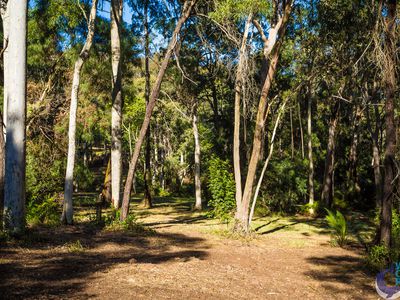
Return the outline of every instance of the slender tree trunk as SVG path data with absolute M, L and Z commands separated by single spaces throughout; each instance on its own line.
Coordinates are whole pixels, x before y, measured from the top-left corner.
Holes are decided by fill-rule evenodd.
M 309 165 L 308 180 L 309 202 L 309 212 L 311 216 L 315 213 L 313 205 L 314 205 L 314 171 L 312 141 L 312 98 L 310 94 L 308 98 L 307 113 L 307 124 L 308 146 L 308 155 Z
M 8 82 L 9 78 L 8 69 L 9 60 L 8 55 L 9 51 L 9 47 L 8 43 L 9 39 L 9 24 L 10 20 L 9 7 L 9 0 L 1 0 L 0 5 L 1 5 L 0 10 L 2 20 L 3 30 L 3 75 L 4 80 L 3 89 L 3 118 L 4 127 L 3 125 L 4 141 L 6 138 L 7 116 L 8 90 Z
M 286 102 L 284 102 L 282 106 L 282 107 L 278 113 L 271 138 L 269 150 L 269 153 L 266 159 L 257 184 L 254 195 L 253 200 L 253 202 L 250 211 L 249 218 L 249 222 L 248 226 L 250 227 L 254 213 L 258 196 L 264 176 L 270 160 L 272 156 L 274 147 L 274 143 L 277 129 L 279 124 L 281 115 L 284 114 Z
M 5 171 L 5 144 L 4 135 L 0 133 L 0 231 L 3 227 L 3 220 L 4 200 L 4 191 Z M 2 129 L 4 126 L 3 119 L 1 115 L 0 116 L 0 125 Z
M 202 210 L 201 186 L 201 178 L 200 157 L 200 144 L 198 128 L 197 123 L 197 104 L 195 104 L 193 109 L 192 118 L 193 132 L 195 148 L 194 155 L 195 153 L 194 179 L 195 177 L 195 210 Z
M 395 162 L 396 142 L 395 105 L 396 81 L 396 74 L 395 70 L 396 64 L 396 38 L 395 34 L 396 30 L 396 0 L 387 0 L 387 15 L 385 25 L 385 56 L 383 80 L 384 81 L 386 101 L 385 104 L 385 110 L 386 138 L 384 164 L 385 173 L 383 187 L 383 192 L 380 227 L 380 242 L 388 247 L 391 246 L 392 215 L 393 195 L 393 182 L 396 172 Z
M 242 193 L 242 180 L 241 175 L 240 152 L 240 120 L 241 116 L 240 112 L 241 102 L 241 96 L 244 77 L 244 65 L 247 58 L 247 42 L 249 31 L 250 26 L 252 21 L 252 13 L 248 17 L 243 35 L 242 41 L 239 53 L 239 60 L 236 74 L 235 87 L 235 99 L 234 122 L 234 129 L 233 152 L 234 171 L 236 192 L 235 194 L 236 204 L 237 208 L 241 207 Z
M 330 121 L 328 137 L 327 154 L 326 152 L 325 167 L 324 176 L 322 184 L 322 192 L 321 199 L 326 207 L 331 207 L 333 202 L 333 177 L 334 171 L 335 149 L 336 130 L 339 114 L 339 104 L 336 103 L 334 106 L 331 119 Z
M 357 151 L 359 140 L 359 123 L 362 116 L 361 108 L 358 104 L 355 109 L 354 116 L 354 120 L 352 128 L 353 135 L 350 149 L 349 158 L 349 168 L 348 175 L 349 191 L 352 198 L 358 198 L 359 194 L 361 190 L 359 184 L 357 169 Z
M 0 140 L 0 229 L 4 228 L 3 227 L 4 195 L 5 167 L 5 150 L 6 128 L 7 109 L 8 95 L 8 55 L 9 51 L 8 49 L 9 21 L 8 0 L 1 0 L 0 5 L 0 12 L 2 20 L 3 30 L 3 114 L 4 115 L 0 116 L 1 120 L 0 124 L 2 132 L 0 132 L 1 135 Z
M 111 0 L 110 18 L 111 20 L 111 60 L 113 77 L 112 78 L 112 100 L 111 123 L 111 181 L 112 201 L 114 208 L 118 209 L 120 206 L 120 195 L 122 166 L 122 109 L 123 104 L 122 93 L 122 81 L 121 58 L 121 26 L 123 5 L 122 0 Z
M 78 103 L 78 99 L 80 80 L 80 75 L 84 61 L 88 58 L 90 49 L 92 45 L 94 34 L 96 13 L 97 11 L 97 4 L 98 0 L 93 0 L 91 8 L 88 26 L 88 33 L 86 41 L 80 54 L 75 64 L 72 87 L 69 122 L 68 141 L 69 139 L 68 148 L 67 165 L 65 181 L 64 199 L 62 216 L 61 219 L 64 224 L 73 224 L 73 205 L 72 201 L 73 189 L 73 177 L 75 157 L 76 147 L 75 143 L 76 141 L 76 118 Z
M 292 6 L 291 1 L 286 1 L 285 11 L 282 18 L 278 22 L 276 26 L 270 28 L 270 37 L 264 45 L 264 53 L 265 57 L 269 57 L 271 55 L 268 72 L 262 88 L 261 95 L 258 107 L 254 132 L 252 151 L 248 168 L 244 190 L 241 205 L 237 210 L 236 215 L 236 223 L 235 230 L 241 232 L 248 233 L 249 207 L 253 191 L 254 183 L 262 145 L 262 135 L 265 122 L 268 103 L 268 95 L 275 75 L 278 62 L 280 49 L 285 32 L 287 23 L 289 18 Z M 279 40 L 275 39 L 279 36 Z
M 298 113 L 299 125 L 300 131 L 301 143 L 301 147 L 302 159 L 306 158 L 305 157 L 304 144 L 304 137 L 302 123 L 301 112 L 300 107 L 300 103 L 298 103 Z
M 4 225 L 6 230 L 12 233 L 18 233 L 24 230 L 25 224 L 25 152 L 26 146 L 25 142 L 26 132 L 25 128 L 26 110 L 26 66 L 27 58 L 26 54 L 27 38 L 27 11 L 28 7 L 27 0 L 13 0 L 9 2 L 10 20 L 10 28 L 13 28 L 9 35 L 9 50 L 8 57 L 9 61 L 8 70 L 8 74 L 9 78 L 8 82 L 7 129 L 6 147 L 5 182 L 4 221 Z
M 290 107 L 289 111 L 290 117 L 290 121 L 291 137 L 291 158 L 293 161 L 294 157 L 294 140 L 293 125 L 293 121 L 292 110 Z
M 379 130 L 381 122 L 379 113 L 379 109 L 377 105 L 374 105 L 375 123 L 375 128 L 373 131 L 372 127 L 369 108 L 366 110 L 367 124 L 371 139 L 372 143 L 372 165 L 374 172 L 375 196 L 375 206 L 380 209 L 382 205 L 382 176 L 380 168 L 380 161 L 379 138 Z
M 161 66 L 147 106 L 145 116 L 134 150 L 130 163 L 124 190 L 123 201 L 121 213 L 121 220 L 125 220 L 128 215 L 129 211 L 130 196 L 133 178 L 140 152 L 150 121 L 152 113 L 159 95 L 162 81 L 170 58 L 177 41 L 177 37 L 183 25 L 189 17 L 194 6 L 197 0 L 185 1 L 183 8 L 181 17 L 178 21 L 169 44 Z
M 146 134 L 145 156 L 145 160 L 144 187 L 145 188 L 143 206 L 146 208 L 152 208 L 152 198 L 151 194 L 152 188 L 151 161 L 151 124 L 149 124 Z M 149 31 L 148 12 L 148 8 L 149 0 L 146 0 L 144 6 L 144 21 L 145 49 L 145 96 L 146 106 L 148 105 L 150 96 L 150 75 L 149 60 L 150 56 L 149 39 Z

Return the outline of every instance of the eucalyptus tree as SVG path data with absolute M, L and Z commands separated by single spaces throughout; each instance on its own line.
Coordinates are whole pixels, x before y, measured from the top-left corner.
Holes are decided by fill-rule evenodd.
M 118 209 L 120 205 L 120 191 L 122 170 L 122 127 L 122 104 L 123 106 L 122 91 L 121 42 L 121 34 L 123 7 L 123 0 L 111 0 L 110 18 L 111 20 L 111 61 L 113 77 L 112 78 L 112 100 L 111 123 L 111 184 L 112 200 L 114 208 Z
M 253 190 L 256 177 L 257 166 L 259 161 L 262 145 L 262 135 L 268 113 L 268 95 L 274 80 L 278 64 L 280 51 L 283 41 L 293 5 L 293 1 L 277 1 L 273 7 L 272 18 L 267 18 L 269 25 L 268 37 L 265 32 L 257 17 L 252 20 L 255 25 L 263 42 L 263 54 L 269 65 L 261 91 L 261 95 L 259 100 L 253 136 L 252 150 L 248 165 L 246 178 L 241 203 L 237 208 L 236 217 L 236 230 L 243 232 L 248 232 L 249 212 L 250 202 L 253 194 Z
M 72 201 L 73 189 L 73 179 L 76 148 L 76 120 L 78 101 L 81 71 L 85 61 L 88 59 L 90 50 L 92 45 L 95 31 L 95 23 L 97 12 L 97 6 L 98 0 L 92 0 L 90 12 L 87 24 L 88 30 L 86 40 L 82 49 L 75 63 L 74 68 L 71 96 L 68 137 L 68 150 L 66 174 L 65 178 L 64 197 L 63 210 L 61 219 L 63 223 L 69 224 L 73 224 L 73 205 Z
M 27 83 L 26 79 L 27 47 L 27 15 L 28 5 L 27 0 L 12 0 L 8 3 L 9 7 L 9 25 L 13 30 L 9 31 L 8 42 L 9 51 L 7 55 L 8 65 L 7 76 L 8 74 L 7 87 L 7 121 L 6 155 L 5 174 L 6 174 L 5 183 L 4 220 L 5 230 L 12 232 L 20 232 L 24 229 L 25 223 L 25 152 L 26 146 L 25 142 L 26 130 L 25 124 L 26 114 L 26 95 Z
M 134 151 L 132 155 L 124 190 L 122 207 L 121 210 L 121 220 L 125 220 L 128 215 L 129 211 L 130 196 L 131 192 L 133 179 L 140 152 L 150 121 L 152 113 L 156 103 L 156 101 L 160 93 L 161 84 L 171 56 L 172 56 L 174 49 L 178 40 L 178 36 L 182 27 L 188 18 L 189 18 L 197 0 L 188 0 L 184 2 L 181 15 L 173 32 L 171 40 L 170 40 L 159 71 L 150 96 L 149 102 L 146 108 L 146 113 L 138 138 L 136 142 Z

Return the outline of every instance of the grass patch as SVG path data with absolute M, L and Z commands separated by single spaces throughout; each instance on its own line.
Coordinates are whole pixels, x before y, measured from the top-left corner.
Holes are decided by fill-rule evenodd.
M 85 251 L 86 250 L 86 246 L 85 248 L 80 241 L 81 240 L 77 240 L 73 242 L 69 242 L 64 245 L 64 246 L 69 253 L 81 253 Z

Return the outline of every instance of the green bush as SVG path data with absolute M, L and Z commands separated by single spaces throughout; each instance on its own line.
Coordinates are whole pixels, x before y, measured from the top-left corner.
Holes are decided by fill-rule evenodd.
M 386 246 L 382 245 L 375 245 L 369 249 L 367 257 L 367 264 L 369 268 L 375 271 L 381 270 L 385 267 L 386 267 L 390 260 L 390 252 L 388 248 Z
M 347 223 L 343 215 L 340 211 L 336 211 L 336 214 L 335 214 L 327 208 L 326 210 L 328 214 L 325 218 L 326 222 L 327 220 L 328 225 L 332 231 L 332 239 L 334 243 L 342 247 L 346 244 L 348 231 L 347 230 Z
M 57 194 L 55 194 L 46 197 L 43 201 L 32 201 L 28 204 L 27 209 L 27 219 L 28 223 L 33 224 L 44 224 L 53 226 L 58 224 L 60 220 L 59 203 Z
M 212 199 L 207 203 L 211 209 L 209 216 L 218 218 L 223 221 L 228 221 L 232 218 L 233 212 L 235 208 L 235 184 L 233 176 L 231 172 L 231 167 L 228 161 L 224 161 L 217 157 L 213 157 L 209 164 L 209 174 L 208 187 L 211 194 Z
M 399 261 L 400 259 L 400 213 L 397 213 L 395 209 L 392 212 L 392 242 L 391 257 L 392 261 Z
M 92 173 L 89 169 L 89 168 L 85 166 L 82 164 L 78 164 L 75 169 L 74 174 L 74 181 L 78 183 L 78 186 L 79 190 L 88 191 L 92 188 L 93 188 L 94 181 L 94 177 Z

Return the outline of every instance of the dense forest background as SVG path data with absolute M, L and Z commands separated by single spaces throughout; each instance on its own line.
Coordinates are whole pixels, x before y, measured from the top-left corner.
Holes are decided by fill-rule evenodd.
M 392 260 L 399 255 L 398 229 L 400 206 L 398 169 L 399 104 L 398 79 L 399 16 L 396 1 L 332 0 L 297 1 L 284 0 L 262 1 L 257 0 L 117 1 L 33 0 L 28 3 L 27 24 L 26 113 L 26 195 L 23 199 L 28 224 L 52 222 L 58 225 L 63 205 L 63 223 L 73 223 L 71 206 L 78 199 L 98 208 L 113 207 L 112 216 L 123 221 L 129 217 L 129 195 L 141 195 L 143 206 L 151 208 L 153 198 L 175 195 L 193 197 L 193 209 L 206 209 L 209 216 L 228 222 L 239 232 L 250 232 L 253 215 L 302 214 L 314 217 L 324 215 L 326 211 L 361 212 L 375 222 L 376 232 L 371 237 L 371 243 L 393 249 Z M 12 35 L 13 27 L 4 16 L 7 1 L 3 1 L 3 71 L 17 61 L 6 61 L 8 35 Z M 80 59 L 76 120 L 71 119 L 71 96 L 74 92 L 74 77 Z M 2 95 L 7 93 L 3 87 L 14 85 L 4 74 Z M 5 229 L 21 228 L 19 221 L 9 223 Z M 7 149 L 6 145 L 6 220 L 8 207 L 7 190 Z M 74 176 L 70 183 L 66 177 L 67 168 Z M 71 121 L 77 125 L 71 141 Z M 6 111 L 4 117 L 6 132 L 8 120 Z

